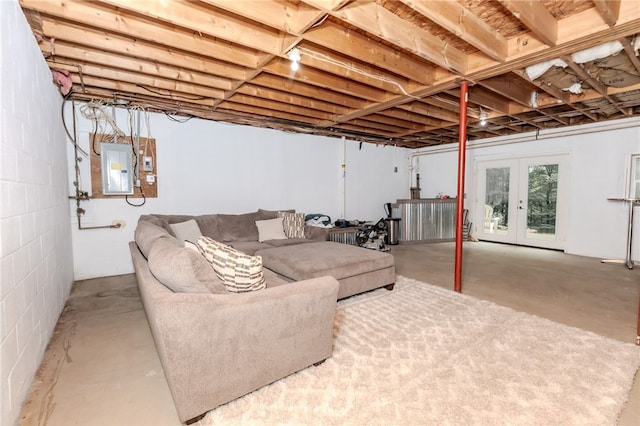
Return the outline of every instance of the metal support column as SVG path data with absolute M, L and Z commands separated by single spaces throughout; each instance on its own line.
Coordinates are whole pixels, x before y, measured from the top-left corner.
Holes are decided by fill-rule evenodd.
M 459 128 L 458 165 L 457 200 L 456 223 L 455 267 L 454 282 L 454 290 L 461 293 L 462 263 L 463 233 L 464 192 L 465 168 L 466 155 L 467 123 L 468 89 L 468 82 L 464 81 L 461 86 L 460 91 Z

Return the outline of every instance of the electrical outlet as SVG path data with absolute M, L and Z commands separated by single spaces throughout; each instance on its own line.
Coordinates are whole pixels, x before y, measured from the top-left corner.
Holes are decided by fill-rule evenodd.
M 126 224 L 125 220 L 113 220 L 112 222 L 112 226 L 118 226 L 119 228 L 123 228 L 127 225 Z

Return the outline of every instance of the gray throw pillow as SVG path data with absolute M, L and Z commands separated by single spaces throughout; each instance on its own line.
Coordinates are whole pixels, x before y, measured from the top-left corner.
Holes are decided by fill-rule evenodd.
M 194 219 L 192 219 L 187 221 L 178 223 L 174 223 L 169 225 L 172 231 L 178 240 L 182 242 L 187 241 L 196 242 L 198 238 L 202 235 L 201 231 L 198 225 Z
M 152 246 L 149 256 L 149 267 L 153 275 L 164 285 L 176 293 L 227 293 L 226 289 L 207 260 L 198 251 L 176 244 L 176 240 L 160 239 Z

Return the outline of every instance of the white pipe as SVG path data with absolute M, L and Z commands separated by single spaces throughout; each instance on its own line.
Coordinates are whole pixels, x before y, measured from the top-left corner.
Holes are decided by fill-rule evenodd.
M 578 126 L 574 126 L 567 129 L 552 129 L 535 132 L 531 132 L 513 137 L 505 137 L 486 139 L 482 141 L 467 143 L 467 149 L 483 148 L 525 142 L 555 138 L 565 136 L 569 136 L 636 127 L 640 127 L 640 118 L 636 117 L 618 120 L 612 122 L 596 123 Z M 409 157 L 410 188 L 413 182 L 414 159 L 423 156 L 441 153 L 454 152 L 458 150 L 458 143 L 435 147 L 412 152 Z M 419 172 L 419 166 L 417 168 Z

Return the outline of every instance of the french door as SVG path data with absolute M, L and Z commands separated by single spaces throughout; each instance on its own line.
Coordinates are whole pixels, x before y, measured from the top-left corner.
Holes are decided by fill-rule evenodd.
M 476 166 L 475 229 L 477 238 L 483 240 L 557 249 L 564 249 L 566 221 L 569 159 L 567 154 L 482 161 L 477 161 Z

